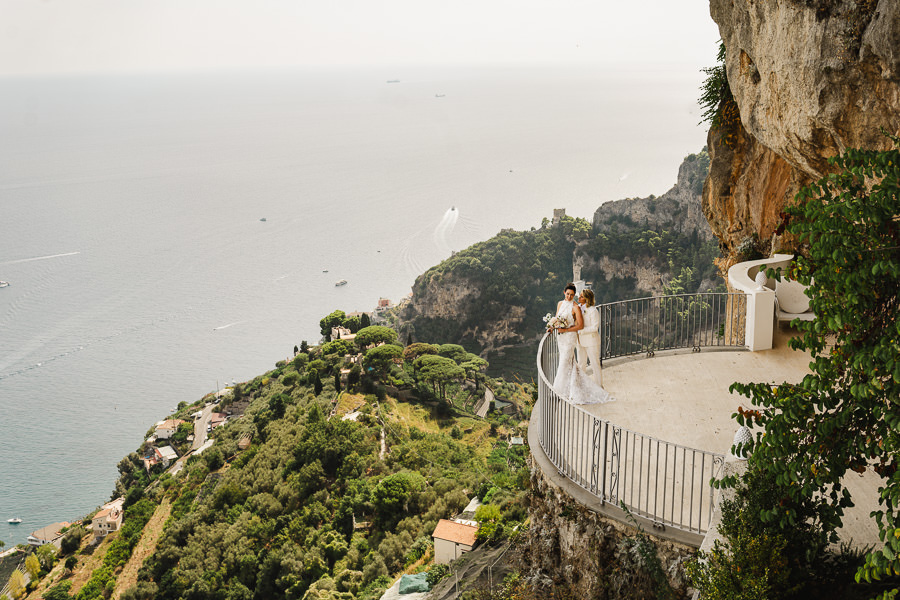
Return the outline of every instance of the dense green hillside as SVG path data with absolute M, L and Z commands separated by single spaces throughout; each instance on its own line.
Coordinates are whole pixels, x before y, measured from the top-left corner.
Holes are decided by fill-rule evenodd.
M 129 502 L 165 499 L 172 504 L 172 515 L 153 554 L 145 561 L 137 583 L 121 598 L 332 599 L 378 598 L 397 573 L 430 569 L 431 534 L 439 519 L 457 515 L 476 494 L 487 504 L 484 535 L 488 541 L 504 538 L 526 518 L 523 489 L 527 486 L 526 447 L 509 445 L 509 435 L 522 435 L 533 394 L 530 389 L 477 375 L 485 363 L 456 345 L 416 344 L 407 348 L 391 344 L 363 350 L 365 370 L 348 389 L 332 375 L 349 365 L 343 355 L 326 355 L 317 347 L 235 389 L 235 396 L 221 402 L 222 411 L 249 403 L 245 411 L 214 432 L 215 446 L 189 459 L 181 475 L 151 475 L 152 483 L 127 457 L 120 465 L 122 476 L 117 489 L 126 491 Z M 512 403 L 506 414 L 492 412 L 487 420 L 474 417 L 471 410 L 487 384 L 499 398 Z M 396 357 L 378 367 L 378 355 L 387 348 Z M 176 417 L 187 418 L 201 403 L 182 407 Z M 251 436 L 250 447 L 239 450 L 240 439 Z M 386 393 L 384 383 L 398 386 L 393 394 Z M 355 420 L 341 418 L 354 413 Z

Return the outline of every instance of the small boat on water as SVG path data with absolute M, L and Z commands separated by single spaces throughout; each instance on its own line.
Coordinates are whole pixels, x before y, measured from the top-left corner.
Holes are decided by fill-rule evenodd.
M 261 223 L 262 222 L 266 222 L 267 220 L 267 218 L 263 217 L 264 218 L 260 218 Z
M 0 288 L 7 287 L 11 284 L 7 281 L 4 281 L 0 280 Z
M 349 282 L 347 280 L 344 279 L 337 281 L 335 284 L 336 287 L 345 285 Z
M 12 518 L 8 519 L 8 523 L 11 524 L 18 524 L 22 522 L 22 519 L 17 517 Z

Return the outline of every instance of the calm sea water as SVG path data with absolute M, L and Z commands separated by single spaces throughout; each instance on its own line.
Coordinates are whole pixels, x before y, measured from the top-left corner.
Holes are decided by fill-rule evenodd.
M 492 236 L 504 227 L 535 227 L 557 207 L 587 219 L 603 201 L 666 191 L 674 182 L 680 160 L 705 144 L 695 102 L 700 72 L 614 72 L 544 69 L 290 72 L 0 80 L 0 279 L 12 282 L 0 294 L 0 538 L 8 544 L 23 542 L 29 532 L 55 521 L 77 519 L 109 498 L 120 458 L 137 447 L 148 429 L 181 401 L 192 402 L 227 382 L 251 379 L 290 354 L 301 340 L 318 341 L 318 319 L 335 309 L 370 310 L 381 296 L 397 301 L 407 295 L 416 276 L 455 250 Z M 5 524 L 14 515 L 24 519 L 18 527 Z

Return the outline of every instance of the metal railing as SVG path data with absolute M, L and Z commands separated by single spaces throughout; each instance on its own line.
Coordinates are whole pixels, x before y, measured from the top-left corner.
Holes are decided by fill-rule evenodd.
M 541 341 L 537 357 L 539 376 L 539 429 L 538 436 L 544 453 L 561 474 L 603 502 L 617 505 L 621 502 L 633 513 L 649 520 L 660 529 L 671 527 L 688 533 L 705 534 L 713 514 L 714 492 L 709 481 L 720 476 L 724 463 L 724 455 L 687 447 L 629 430 L 596 416 L 560 397 L 551 387 L 558 365 L 558 353 L 555 334 L 547 334 Z M 698 350 L 704 346 L 743 347 L 743 318 L 746 312 L 744 294 L 693 294 L 626 301 L 597 306 L 601 313 L 602 356 L 608 358 L 679 348 Z
M 684 348 L 698 350 L 702 347 L 744 347 L 746 312 L 746 295 L 742 293 L 699 293 L 635 299 L 605 304 L 597 306 L 601 316 L 601 360 L 617 357 L 645 353 L 652 355 L 655 351 Z

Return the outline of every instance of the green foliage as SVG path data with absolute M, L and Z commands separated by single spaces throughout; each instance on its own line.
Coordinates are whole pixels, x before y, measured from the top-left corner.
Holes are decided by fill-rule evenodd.
M 465 360 L 468 353 L 466 351 L 463 347 L 457 344 L 442 344 L 438 346 L 438 355 L 449 358 L 459 363 Z
M 384 377 L 392 364 L 401 359 L 403 351 L 401 347 L 390 344 L 386 344 L 371 349 L 367 351 L 363 359 L 363 366 L 368 369 L 369 368 L 373 369 L 379 373 L 380 377 Z
M 790 341 L 793 348 L 811 353 L 811 372 L 799 385 L 735 384 L 731 387 L 752 399 L 759 411 L 741 411 L 737 420 L 766 431 L 754 441 L 750 469 L 769 471 L 787 501 L 762 512 L 761 519 L 783 533 L 803 521 L 801 509 L 810 509 L 821 532 L 831 540 L 851 499 L 841 480 L 849 470 L 861 472 L 871 468 L 884 478 L 880 492 L 881 507 L 874 514 L 884 546 L 869 555 L 857 579 L 871 582 L 900 573 L 900 511 L 900 477 L 896 476 L 900 446 L 900 420 L 895 403 L 900 394 L 900 269 L 900 154 L 897 138 L 894 149 L 887 151 L 850 150 L 830 161 L 838 171 L 801 190 L 795 205 L 787 209 L 786 229 L 800 240 L 802 252 L 785 275 L 807 285 L 815 321 L 797 324 L 803 335 Z M 882 597 L 897 593 L 897 586 Z
M 321 355 L 325 356 L 333 354 L 343 357 L 344 356 L 353 353 L 356 349 L 354 344 L 351 340 L 338 339 L 327 343 L 320 347 L 320 351 Z
M 436 564 L 426 572 L 426 580 L 432 588 L 438 583 L 447 577 L 450 576 L 451 572 L 449 565 L 443 564 Z
M 330 341 L 332 328 L 341 326 L 347 315 L 341 310 L 336 310 L 322 318 L 319 323 L 320 325 L 320 332 L 326 341 Z
M 72 581 L 66 580 L 44 592 L 42 596 L 44 600 L 67 600 L 71 597 L 68 592 L 72 585 Z
M 383 343 L 386 344 L 393 344 L 397 342 L 398 337 L 396 331 L 388 327 L 375 325 L 371 325 L 362 329 L 357 333 L 354 341 L 361 349 L 371 345 Z
M 725 67 L 726 49 L 724 43 L 720 41 L 716 66 L 702 70 L 707 76 L 700 89 L 701 95 L 698 102 L 703 112 L 701 116 L 701 122 L 708 121 L 713 129 L 719 129 L 723 135 L 723 141 L 727 146 L 732 147 L 736 144 L 740 123 L 739 112 L 730 88 Z

